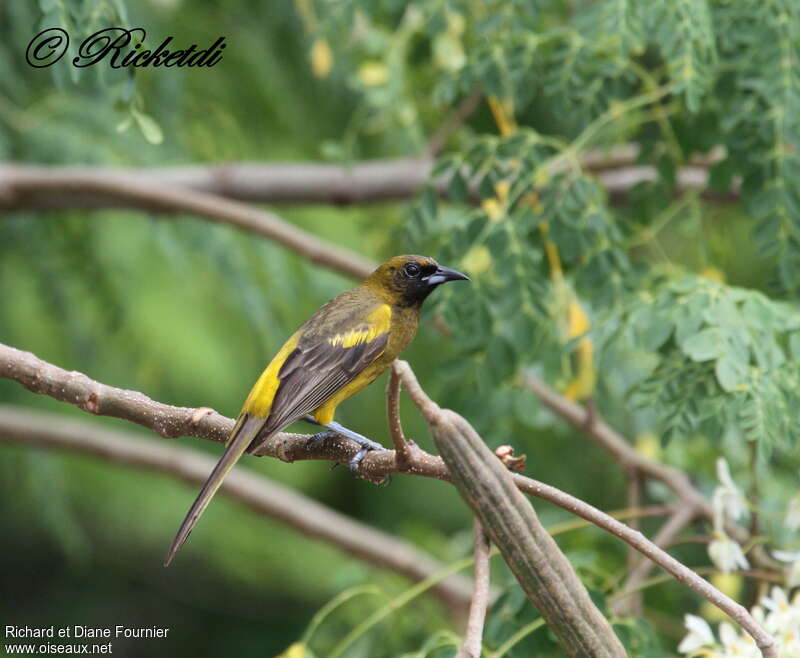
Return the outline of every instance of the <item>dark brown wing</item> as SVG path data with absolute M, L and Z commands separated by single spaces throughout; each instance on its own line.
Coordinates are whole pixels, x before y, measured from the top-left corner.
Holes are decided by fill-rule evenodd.
M 271 406 L 270 414 L 262 435 L 276 431 L 312 412 L 361 373 L 384 352 L 388 341 L 391 313 L 391 308 L 384 304 L 375 304 L 362 311 L 363 305 L 355 305 L 359 312 L 355 313 L 345 304 L 329 304 L 325 306 L 301 328 L 301 336 L 296 347 L 285 360 L 277 374 L 280 382 Z

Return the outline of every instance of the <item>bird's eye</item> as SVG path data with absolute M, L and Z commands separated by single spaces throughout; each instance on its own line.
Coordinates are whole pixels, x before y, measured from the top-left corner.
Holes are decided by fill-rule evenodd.
M 404 272 L 408 277 L 413 278 L 419 275 L 420 271 L 420 267 L 415 263 L 407 263 L 404 267 Z

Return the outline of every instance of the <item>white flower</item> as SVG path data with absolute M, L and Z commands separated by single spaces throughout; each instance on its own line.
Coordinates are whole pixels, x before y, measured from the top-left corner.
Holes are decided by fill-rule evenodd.
M 712 496 L 712 504 L 715 514 L 715 526 L 719 529 L 727 518 L 735 521 L 746 515 L 748 511 L 746 499 L 733 481 L 727 461 L 721 457 L 716 462 L 717 477 L 721 485 L 716 487 Z
M 800 593 L 795 595 L 790 603 L 785 590 L 775 585 L 770 591 L 770 595 L 761 598 L 760 603 L 767 611 L 765 626 L 768 631 L 779 638 L 786 634 L 792 634 L 796 636 L 800 627 Z
M 708 553 L 712 563 L 716 566 L 724 573 L 730 573 L 738 568 L 745 569 L 749 569 L 749 563 L 744 554 L 740 545 L 729 537 L 723 532 L 718 530 L 714 534 L 714 538 L 710 543 L 708 547 Z
M 775 559 L 790 565 L 786 571 L 786 586 L 790 589 L 800 584 L 800 551 L 785 551 L 775 550 L 771 552 Z
M 800 494 L 797 494 L 791 498 L 788 503 L 784 519 L 784 524 L 787 529 L 794 531 L 800 529 Z
M 702 618 L 698 616 L 690 614 L 686 614 L 684 618 L 684 624 L 689 632 L 682 640 L 678 648 L 678 653 L 691 653 L 702 647 L 707 647 L 715 645 L 716 641 L 712 631 L 708 623 Z
M 761 654 L 757 646 L 750 636 L 745 634 L 739 634 L 731 624 L 727 622 L 722 622 L 719 626 L 719 636 L 725 652 L 724 656 L 734 656 L 744 658 L 758 658 Z
M 752 637 L 727 622 L 721 622 L 718 629 L 719 641 L 717 641 L 708 623 L 702 618 L 692 615 L 685 615 L 685 626 L 689 631 L 678 647 L 678 652 L 706 658 L 760 658 L 760 653 Z M 790 601 L 785 590 L 775 585 L 768 596 L 762 597 L 760 605 L 753 606 L 751 613 L 756 622 L 763 627 L 775 638 L 777 651 L 779 658 L 800 658 L 800 591 Z

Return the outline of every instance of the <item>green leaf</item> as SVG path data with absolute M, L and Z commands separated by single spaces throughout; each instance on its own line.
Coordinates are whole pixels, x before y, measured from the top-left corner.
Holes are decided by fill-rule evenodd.
M 744 384 L 747 378 L 747 369 L 746 365 L 727 355 L 717 359 L 715 366 L 715 372 L 716 378 L 720 386 L 727 392 L 731 392 L 737 389 L 740 385 Z
M 516 367 L 514 352 L 512 347 L 508 341 L 502 336 L 495 336 L 489 344 L 487 351 L 487 358 L 489 371 L 495 381 L 501 381 L 515 373 Z
M 468 193 L 468 184 L 466 178 L 459 169 L 455 169 L 448 184 L 448 190 L 451 196 L 452 200 L 459 202 L 463 202 L 467 199 Z
M 681 343 L 681 350 L 694 361 L 700 362 L 718 358 L 723 354 L 724 346 L 722 335 L 719 329 L 715 327 L 710 327 L 690 336 Z
M 149 143 L 156 145 L 163 143 L 163 133 L 157 122 L 152 117 L 132 108 L 132 115 L 138 126 L 142 134 Z

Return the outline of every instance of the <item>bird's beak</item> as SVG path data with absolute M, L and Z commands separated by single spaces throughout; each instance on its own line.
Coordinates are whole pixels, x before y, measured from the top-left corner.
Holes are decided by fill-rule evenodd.
M 470 281 L 469 277 L 464 274 L 453 269 L 442 266 L 438 266 L 437 270 L 426 279 L 429 286 L 435 286 L 449 281 L 462 280 Z

